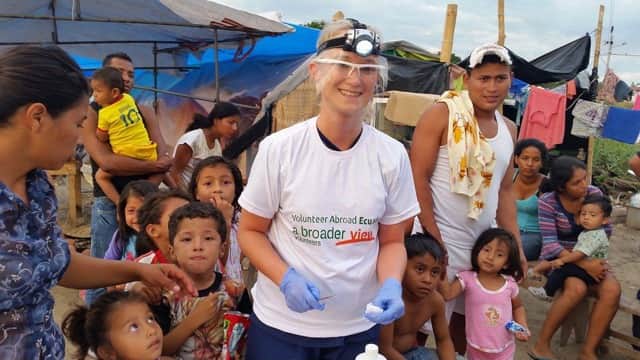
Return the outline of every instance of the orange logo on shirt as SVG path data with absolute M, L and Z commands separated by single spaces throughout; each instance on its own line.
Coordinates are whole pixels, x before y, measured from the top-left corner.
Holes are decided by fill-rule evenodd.
M 356 243 L 362 242 L 366 242 L 375 240 L 375 237 L 372 231 L 365 231 L 360 230 L 356 231 L 350 231 L 350 239 L 347 239 L 336 242 L 336 246 L 338 246 Z

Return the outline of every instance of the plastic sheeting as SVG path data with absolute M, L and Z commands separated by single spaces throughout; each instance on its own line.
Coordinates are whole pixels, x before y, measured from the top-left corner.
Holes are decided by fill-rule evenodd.
M 515 77 L 529 84 L 540 84 L 559 81 L 567 81 L 573 79 L 581 71 L 587 68 L 589 60 L 591 40 L 589 34 L 580 38 L 555 49 L 529 62 L 512 51 L 508 49 L 513 62 L 513 71 Z M 467 68 L 468 64 L 468 57 L 457 65 Z
M 408 59 L 387 55 L 383 55 L 387 59 L 389 66 L 389 81 L 386 90 L 396 90 L 408 92 L 435 94 L 440 94 L 447 90 L 449 85 L 449 69 L 446 63 Z

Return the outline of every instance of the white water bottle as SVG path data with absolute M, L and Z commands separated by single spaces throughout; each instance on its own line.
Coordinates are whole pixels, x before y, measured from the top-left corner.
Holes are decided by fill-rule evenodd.
M 373 344 L 367 344 L 365 347 L 365 352 L 360 354 L 356 356 L 355 360 L 386 360 L 386 359 L 383 355 L 379 354 L 378 347 L 377 345 Z

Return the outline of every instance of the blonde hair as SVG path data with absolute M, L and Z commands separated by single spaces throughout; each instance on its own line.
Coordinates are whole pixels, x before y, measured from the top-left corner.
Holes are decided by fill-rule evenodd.
M 328 40 L 340 37 L 353 28 L 353 24 L 351 20 L 344 19 L 332 22 L 325 25 L 320 34 L 317 43 L 316 48 Z M 382 93 L 386 87 L 388 80 L 388 64 L 386 58 L 378 54 L 375 58 L 377 64 L 382 66 L 385 68 L 378 71 L 378 79 L 375 93 Z M 315 55 L 312 61 L 316 59 L 337 59 L 340 53 L 334 49 L 327 49 Z M 326 73 L 315 82 L 316 91 L 319 95 L 326 82 Z M 366 24 L 367 29 L 380 35 L 380 33 L 374 28 Z

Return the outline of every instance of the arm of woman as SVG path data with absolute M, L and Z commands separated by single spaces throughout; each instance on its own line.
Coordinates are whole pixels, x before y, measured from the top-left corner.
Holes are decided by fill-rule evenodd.
M 270 279 L 278 286 L 281 282 L 288 268 L 288 266 L 274 249 L 266 234 L 271 224 L 271 219 L 261 217 L 243 209 L 240 219 L 238 233 L 238 241 L 242 252 L 251 262 L 257 269 Z
M 564 249 L 560 244 L 558 240 L 558 236 L 556 224 L 556 212 L 553 205 L 554 200 L 552 196 L 547 196 L 543 195 L 538 200 L 538 218 L 541 236 L 542 236 L 543 244 L 540 259 L 545 260 L 556 258 Z
M 407 260 L 406 250 L 404 244 L 404 230 L 406 221 L 413 221 L 412 218 L 400 223 L 389 225 L 379 224 L 379 229 L 378 233 L 380 246 L 377 262 L 377 268 L 378 280 L 381 282 L 392 277 L 401 283 L 406 266 Z
M 70 263 L 59 283 L 61 286 L 78 289 L 98 288 L 135 281 L 141 281 L 150 286 L 161 287 L 168 290 L 188 295 L 197 295 L 197 291 L 189 277 L 181 270 L 174 265 L 170 264 L 152 265 L 126 261 L 116 261 L 100 259 L 70 251 Z
M 182 143 L 177 146 L 174 158 L 173 165 L 170 171 L 170 175 L 176 184 L 181 184 L 182 182 L 181 176 L 187 165 L 192 158 L 193 152 L 191 148 L 186 144 Z

